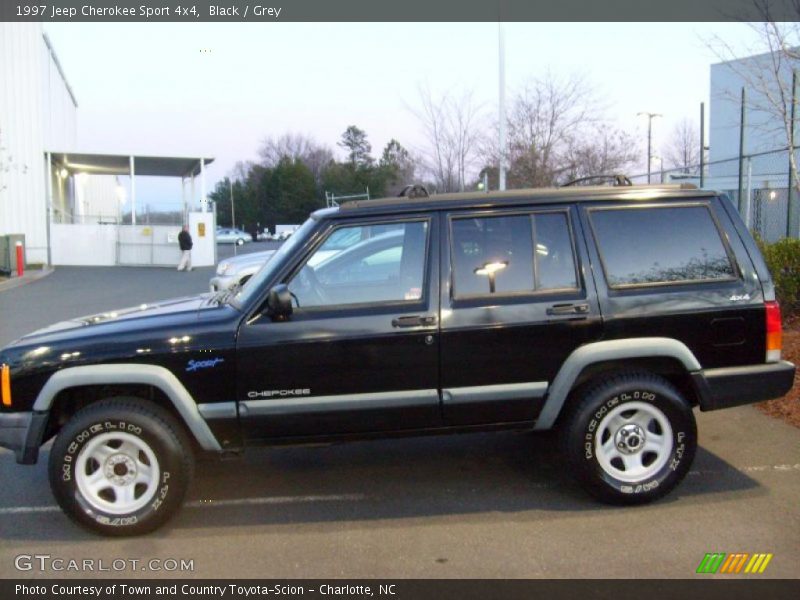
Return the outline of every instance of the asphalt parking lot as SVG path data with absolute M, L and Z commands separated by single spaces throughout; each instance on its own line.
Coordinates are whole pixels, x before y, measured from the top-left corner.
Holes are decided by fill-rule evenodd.
M 167 526 L 149 536 L 120 540 L 99 538 L 76 527 L 55 507 L 46 478 L 47 450 L 34 467 L 17 466 L 11 453 L 0 449 L 0 577 L 166 576 L 199 577 L 490 577 L 692 577 L 706 552 L 774 553 L 764 577 L 799 577 L 800 569 L 800 430 L 746 407 L 698 415 L 701 448 L 689 477 L 672 495 L 653 505 L 636 508 L 612 508 L 592 502 L 568 478 L 556 452 L 554 435 L 484 434 L 363 442 L 329 446 L 251 450 L 239 459 L 200 463 L 185 509 Z M 211 267 L 180 274 L 171 269 L 115 268 L 61 268 L 39 281 L 0 293 L 0 346 L 27 332 L 65 318 L 167 298 L 206 291 Z M 180 573 L 161 571 L 142 573 L 130 566 L 121 572 L 17 571 L 15 556 L 41 554 L 66 559 L 193 560 L 193 571 Z M 247 244 L 243 251 L 266 249 L 265 244 Z

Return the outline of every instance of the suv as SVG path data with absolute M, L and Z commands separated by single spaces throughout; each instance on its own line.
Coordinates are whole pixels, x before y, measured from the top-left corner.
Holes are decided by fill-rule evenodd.
M 49 480 L 57 502 L 78 523 L 103 534 L 122 535 L 152 531 L 176 511 L 185 495 L 197 452 L 232 453 L 250 446 L 441 432 L 559 429 L 565 466 L 598 500 L 618 504 L 640 504 L 664 496 L 688 473 L 698 444 L 693 408 L 709 411 L 783 396 L 792 386 L 795 366 L 781 360 L 781 320 L 772 280 L 756 245 L 726 195 L 679 186 L 549 189 L 361 201 L 315 212 L 243 288 L 77 319 L 30 334 L 3 349 L 0 445 L 15 450 L 18 463 L 36 463 L 41 444 L 55 437 L 49 459 Z

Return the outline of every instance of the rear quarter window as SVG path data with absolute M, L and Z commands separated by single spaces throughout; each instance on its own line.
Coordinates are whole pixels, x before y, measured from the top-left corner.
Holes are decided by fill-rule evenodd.
M 738 278 L 729 251 L 722 237 L 718 226 L 708 206 L 704 204 L 687 205 L 673 205 L 595 208 L 589 209 L 589 217 L 607 281 L 612 288 L 722 281 Z

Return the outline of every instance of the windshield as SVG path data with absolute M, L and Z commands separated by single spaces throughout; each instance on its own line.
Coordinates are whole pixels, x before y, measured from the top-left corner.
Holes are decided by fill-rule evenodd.
M 311 230 L 316 226 L 317 222 L 315 218 L 309 218 L 300 228 L 296 230 L 290 238 L 282 244 L 272 257 L 255 273 L 245 286 L 240 289 L 233 298 L 234 304 L 238 307 L 248 303 L 253 297 L 259 294 L 264 283 L 267 280 L 272 276 L 274 270 L 283 263 L 283 259 L 295 252 L 297 248 L 303 244 Z

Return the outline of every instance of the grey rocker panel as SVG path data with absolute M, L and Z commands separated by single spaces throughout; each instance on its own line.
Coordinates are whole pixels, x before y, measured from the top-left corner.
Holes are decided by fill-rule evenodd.
M 548 388 L 547 382 L 527 382 L 525 383 L 505 384 L 452 388 L 442 390 L 444 404 L 464 404 L 476 402 L 499 401 L 529 398 L 540 398 L 544 396 Z
M 61 391 L 72 387 L 84 385 L 123 384 L 136 384 L 153 385 L 166 394 L 202 448 L 211 451 L 222 451 L 219 443 L 202 417 L 194 400 L 175 375 L 163 367 L 153 365 L 113 364 L 66 368 L 53 374 L 38 395 L 33 407 L 34 411 L 48 411 L 56 395 Z
M 694 355 L 684 343 L 671 338 L 647 337 L 605 341 L 587 344 L 574 350 L 564 363 L 555 378 L 534 429 L 539 430 L 552 428 L 575 381 L 583 369 L 592 364 L 605 361 L 649 357 L 669 357 L 679 360 L 689 372 L 699 371 L 701 366 Z
M 437 405 L 439 401 L 439 395 L 437 390 L 407 390 L 409 391 L 351 394 L 299 398 L 250 400 L 239 402 L 240 413 L 242 417 L 271 415 L 275 414 L 306 413 L 368 409 L 398 408 L 408 406 L 416 406 L 428 404 Z

